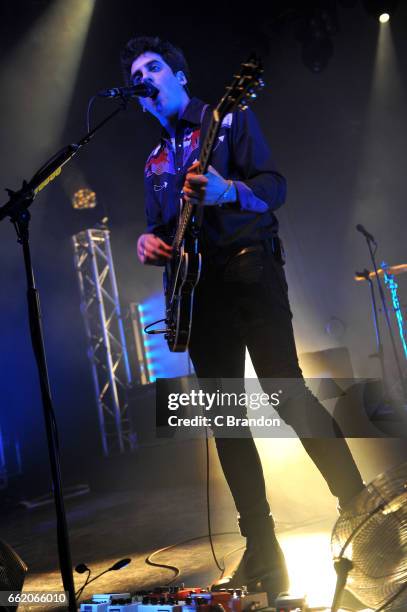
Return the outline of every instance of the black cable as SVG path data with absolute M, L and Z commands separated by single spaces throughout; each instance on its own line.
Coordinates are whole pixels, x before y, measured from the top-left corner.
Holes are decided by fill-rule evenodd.
M 83 585 L 76 591 L 75 596 L 77 602 L 78 600 L 85 588 L 88 584 L 91 572 L 90 568 L 89 570 L 88 568 L 88 575 Z
M 218 561 L 214 548 L 213 536 L 236 535 L 240 535 L 240 531 L 222 532 L 212 533 L 210 506 L 210 491 L 209 487 L 210 477 L 210 467 L 209 444 L 208 429 L 206 426 L 205 431 L 206 467 L 206 491 L 207 513 L 208 534 L 187 539 L 157 550 L 146 557 L 145 563 L 154 567 L 159 567 L 173 571 L 175 574 L 172 580 L 166 583 L 166 586 L 172 584 L 181 573 L 181 569 L 176 566 L 162 563 L 158 563 L 151 561 L 152 557 L 158 554 L 200 539 L 209 538 L 212 555 L 216 565 L 221 572 L 219 580 L 222 578 L 225 570 L 225 565 L 222 567 Z M 321 518 L 304 521 L 302 523 L 296 524 L 285 522 L 287 530 L 308 526 L 319 522 L 324 519 Z M 244 548 L 244 546 L 239 546 L 223 556 L 223 563 L 227 557 Z M 279 522 L 276 524 L 284 524 Z
M 210 506 L 210 492 L 209 488 L 210 474 L 210 468 L 209 445 L 208 429 L 209 428 L 205 427 L 205 436 L 206 458 L 206 491 L 207 513 L 208 534 L 212 555 L 215 563 L 218 568 L 221 572 L 220 578 L 222 578 L 225 570 L 225 564 L 222 568 L 219 563 L 214 549 L 212 534 Z
M 155 555 L 165 551 L 177 545 L 170 545 L 172 546 L 165 547 L 157 550 L 152 553 L 145 559 L 145 563 L 151 566 L 155 567 L 159 567 L 173 571 L 175 575 L 174 575 L 173 579 L 168 582 L 167 585 L 171 584 L 180 574 L 182 570 L 176 566 L 166 564 L 158 563 L 151 561 L 151 558 Z
M 152 327 L 152 326 L 162 322 L 166 322 L 166 319 L 164 318 L 162 319 L 161 319 L 151 323 L 144 327 L 144 332 L 148 334 L 160 334 L 165 333 L 168 331 L 167 329 L 163 330 L 155 330 L 149 331 L 149 328 Z
M 91 574 L 90 570 L 83 586 L 79 588 L 75 595 L 76 601 L 78 601 L 80 596 L 82 595 L 82 593 L 86 587 L 87 586 L 92 582 L 98 578 L 105 573 L 106 573 L 110 570 L 109 569 L 104 571 L 100 574 L 90 580 L 89 579 Z
M 87 586 L 97 579 L 99 578 L 110 570 L 112 568 L 108 568 L 108 569 L 99 574 L 90 580 L 89 579 L 90 575 L 90 571 L 87 578 L 83 586 L 79 589 L 75 595 L 75 598 L 77 602 L 78 600 L 86 586 Z
M 152 557 L 160 553 L 168 551 L 177 547 L 185 545 L 198 540 L 204 539 L 209 537 L 209 533 L 204 535 L 198 536 L 177 542 L 168 546 L 155 550 L 146 557 L 145 563 L 154 567 L 160 567 L 165 569 L 169 569 L 176 574 L 172 580 L 166 583 L 166 586 L 172 583 L 181 573 L 180 569 L 176 566 L 163 563 L 159 563 L 151 561 Z M 288 530 L 295 529 L 311 525 L 319 522 L 324 519 L 320 518 L 320 519 L 309 521 L 305 521 L 301 523 L 295 524 L 286 523 L 286 525 L 291 525 L 284 530 Z M 216 532 L 212 534 L 212 537 L 217 537 L 229 535 L 240 535 L 240 531 L 229 531 L 225 532 Z M 230 551 L 223 556 L 223 560 L 244 548 L 244 545 L 236 548 Z
M 210 467 L 209 444 L 208 428 L 205 426 L 206 473 L 206 494 L 207 516 L 208 533 L 204 535 L 193 537 L 157 550 L 146 557 L 145 563 L 154 567 L 159 567 L 173 571 L 175 574 L 172 580 L 165 584 L 168 585 L 175 581 L 177 577 L 181 574 L 181 570 L 176 566 L 151 561 L 151 558 L 157 554 L 164 552 L 185 544 L 205 538 L 209 538 L 212 555 L 215 563 L 221 573 L 218 579 L 222 579 L 226 565 L 221 566 L 217 558 L 214 547 L 213 536 L 234 535 L 240 534 L 240 531 L 212 533 L 210 498 Z M 311 525 L 322 520 L 320 517 L 318 520 L 305 521 L 299 524 L 294 524 L 287 522 L 284 524 L 288 525 L 287 529 L 294 529 Z M 229 556 L 245 547 L 240 546 L 223 556 L 223 561 Z M 145 333 L 147 328 L 159 322 L 166 321 L 163 319 L 151 324 L 144 329 Z
M 151 558 L 157 554 L 161 553 L 191 542 L 205 538 L 209 538 L 212 555 L 215 563 L 220 572 L 219 580 L 222 579 L 226 566 L 221 566 L 215 552 L 213 540 L 213 536 L 233 535 L 238 534 L 240 535 L 240 531 L 212 533 L 210 497 L 210 467 L 209 444 L 208 428 L 205 426 L 205 440 L 206 462 L 206 494 L 207 516 L 208 533 L 202 536 L 199 536 L 185 540 L 157 550 L 146 557 L 145 563 L 154 567 L 159 567 L 173 571 L 175 574 L 172 580 L 166 583 L 166 586 L 175 581 L 177 577 L 181 574 L 181 570 L 176 566 L 151 561 Z M 321 520 L 322 519 L 307 521 L 293 527 L 294 529 L 300 526 L 307 526 Z M 244 546 L 240 546 L 228 553 L 223 557 L 223 561 L 227 557 L 244 548 Z M 160 333 L 158 332 L 148 332 L 147 329 L 153 325 L 166 320 L 165 318 L 148 325 L 143 329 L 147 333 Z M 286 525 L 293 525 L 287 522 Z
M 203 539 L 208 538 L 208 534 L 198 536 L 177 542 L 168 546 L 154 551 L 145 559 L 145 563 L 152 566 L 157 567 L 161 567 L 167 569 L 171 569 L 176 574 L 172 580 L 166 583 L 167 586 L 172 583 L 181 573 L 180 569 L 176 566 L 166 564 L 162 563 L 158 563 L 151 561 L 151 558 L 157 554 L 167 551 L 172 549 L 189 543 L 195 541 Z M 235 535 L 240 532 L 234 531 L 232 532 L 219 532 L 211 535 L 213 536 Z
M 97 95 L 95 95 L 91 97 L 88 102 L 86 120 L 86 127 L 88 134 L 91 130 L 90 123 L 90 115 L 92 106 L 95 101 L 97 97 Z

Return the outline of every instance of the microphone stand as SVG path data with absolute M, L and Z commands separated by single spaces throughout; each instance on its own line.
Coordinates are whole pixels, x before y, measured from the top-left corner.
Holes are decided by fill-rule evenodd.
M 371 296 L 372 310 L 373 323 L 375 331 L 377 352 L 368 357 L 376 357 L 379 359 L 382 377 L 384 393 L 386 404 L 390 401 L 389 391 L 384 359 L 384 353 L 379 322 L 374 286 L 367 269 L 364 269 L 363 272 L 356 272 L 356 275 L 364 278 L 369 284 L 370 292 Z
M 365 235 L 366 240 L 372 261 L 380 297 L 392 347 L 402 388 L 404 397 L 404 402 L 407 401 L 407 389 L 402 370 L 394 337 L 389 313 L 381 281 L 378 272 L 375 256 L 376 248 L 374 251 L 371 244 L 375 244 L 369 236 Z M 384 359 L 383 354 L 382 357 Z
M 68 595 L 68 612 L 77 612 L 69 538 L 63 497 L 59 443 L 57 427 L 51 394 L 46 358 L 42 326 L 39 294 L 35 284 L 34 272 L 32 265 L 29 241 L 29 224 L 31 216 L 28 209 L 33 202 L 37 194 L 59 175 L 63 166 L 83 147 L 88 144 L 97 131 L 122 110 L 128 107 L 123 97 L 120 106 L 111 113 L 92 130 L 85 135 L 77 144 L 72 144 L 65 147 L 40 168 L 29 182 L 23 181 L 23 187 L 18 191 L 6 190 L 10 197 L 9 201 L 0 208 L 0 221 L 8 216 L 16 230 L 18 242 L 22 245 L 27 285 L 27 296 L 29 321 L 31 340 L 39 377 L 52 478 L 56 513 L 58 554 L 63 586 Z

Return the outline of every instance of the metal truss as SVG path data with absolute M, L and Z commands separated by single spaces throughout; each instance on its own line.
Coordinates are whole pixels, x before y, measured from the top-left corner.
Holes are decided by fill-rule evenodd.
M 91 364 L 95 392 L 96 396 L 103 451 L 106 456 L 132 450 L 136 447 L 136 436 L 132 429 L 128 408 L 127 391 L 131 381 L 131 375 L 122 316 L 110 244 L 109 231 L 105 229 L 89 229 L 73 236 L 74 255 L 81 297 L 81 309 L 85 324 L 88 343 L 88 354 Z

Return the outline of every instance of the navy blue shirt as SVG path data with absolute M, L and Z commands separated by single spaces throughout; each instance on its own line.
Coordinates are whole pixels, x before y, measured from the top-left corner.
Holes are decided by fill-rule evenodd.
M 224 178 L 234 180 L 237 192 L 237 202 L 221 206 L 205 206 L 200 238 L 200 249 L 204 256 L 215 257 L 229 254 L 277 234 L 278 223 L 273 211 L 284 203 L 286 192 L 286 182 L 283 176 L 277 172 L 270 151 L 253 112 L 249 109 L 228 114 L 223 120 L 211 158 L 211 164 Z M 160 143 L 148 157 L 145 168 L 145 186 L 147 231 L 157 235 L 170 244 L 175 233 L 180 210 L 180 197 L 187 168 L 199 157 L 200 132 L 203 117 L 206 113 L 205 125 L 209 124 L 210 109 L 200 100 L 192 98 L 177 125 L 175 139 L 170 139 L 165 131 Z

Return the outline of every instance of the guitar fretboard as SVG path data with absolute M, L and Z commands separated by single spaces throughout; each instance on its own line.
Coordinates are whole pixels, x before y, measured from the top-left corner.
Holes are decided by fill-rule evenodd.
M 219 129 L 221 120 L 219 113 L 215 110 L 213 113 L 209 127 L 203 143 L 202 144 L 198 162 L 197 173 L 202 175 L 206 172 L 209 165 L 210 158 Z M 178 252 L 184 239 L 185 233 L 191 218 L 194 212 L 195 205 L 185 201 L 180 217 L 179 223 L 177 229 L 172 245 L 174 250 Z

